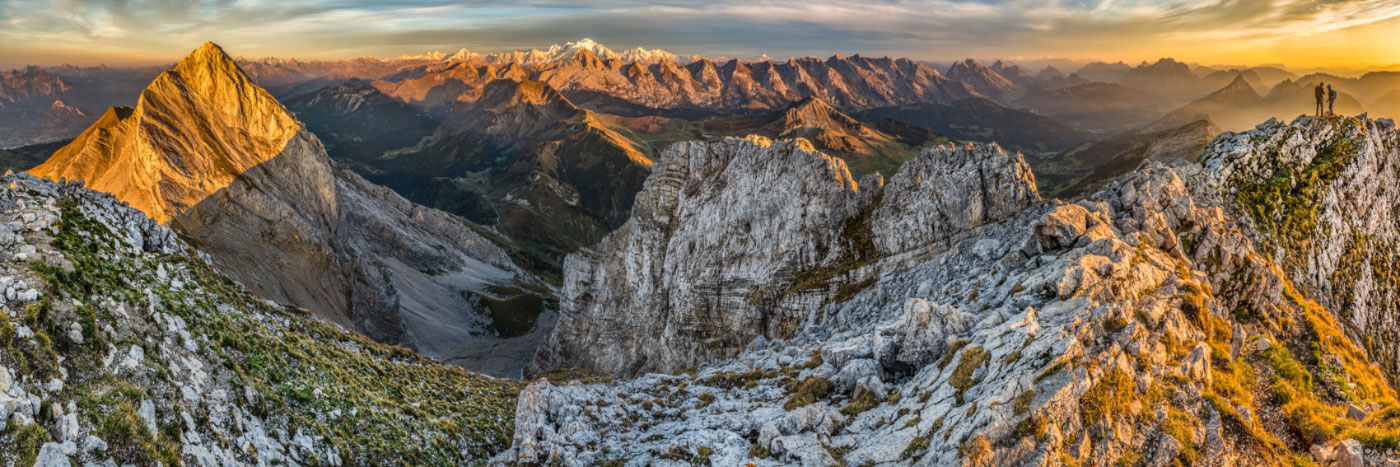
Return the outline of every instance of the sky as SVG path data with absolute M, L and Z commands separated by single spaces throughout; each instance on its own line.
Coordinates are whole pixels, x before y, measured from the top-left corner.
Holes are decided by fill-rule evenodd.
M 435 1 L 431 0 L 319 0 L 295 2 L 256 0 L 0 0 L 0 67 L 68 64 L 148 65 L 173 63 L 203 42 L 213 40 L 234 56 L 315 59 L 395 56 L 464 48 L 482 53 L 537 48 L 588 37 L 617 50 L 634 47 L 661 48 L 677 54 L 753 58 L 856 54 L 947 61 L 968 57 L 1038 63 L 1050 58 L 1136 62 L 1166 57 L 1194 63 L 1241 65 L 1284 63 L 1291 68 L 1390 68 L 1400 62 L 1400 0 L 898 0 L 864 1 L 811 0 L 699 1 L 574 0 L 570 1 L 514 0 Z

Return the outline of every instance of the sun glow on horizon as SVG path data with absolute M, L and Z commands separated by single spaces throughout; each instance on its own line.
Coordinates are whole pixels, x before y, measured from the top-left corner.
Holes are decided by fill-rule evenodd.
M 491 0 L 469 4 L 424 0 L 399 2 L 333 1 L 286 2 L 191 0 L 173 2 L 149 0 L 107 1 L 0 0 L 0 68 L 28 65 L 168 65 L 197 43 L 213 40 L 239 56 L 314 59 L 380 58 L 440 51 L 449 54 L 461 48 L 488 53 L 537 48 L 590 36 L 617 50 L 636 47 L 661 48 L 681 56 L 699 55 L 744 58 L 846 55 L 895 56 L 943 62 L 970 57 L 988 60 L 1002 58 L 1031 63 L 1140 62 L 1166 57 L 1203 65 L 1284 64 L 1290 68 L 1387 69 L 1400 67 L 1400 48 L 1392 41 L 1400 31 L 1400 3 L 1380 0 L 1345 0 L 1323 5 L 1310 0 L 1279 0 L 1264 8 L 1215 0 L 1114 2 L 1106 0 L 917 0 L 861 6 L 832 1 L 777 0 L 760 4 L 736 1 L 689 5 L 623 0 L 523 7 Z

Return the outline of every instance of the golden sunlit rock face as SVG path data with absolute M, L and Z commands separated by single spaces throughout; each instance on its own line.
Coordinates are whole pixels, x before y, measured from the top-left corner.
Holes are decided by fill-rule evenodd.
M 34 176 L 55 179 L 83 180 L 88 188 L 113 194 L 163 224 L 231 183 L 239 174 L 278 155 L 301 126 L 269 93 L 251 83 L 238 66 L 213 42 L 201 46 L 170 70 L 161 74 L 142 92 L 135 108 L 112 108 L 91 127 L 41 165 L 28 172 Z

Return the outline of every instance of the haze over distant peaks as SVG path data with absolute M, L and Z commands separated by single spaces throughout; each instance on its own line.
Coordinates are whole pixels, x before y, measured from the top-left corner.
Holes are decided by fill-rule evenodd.
M 456 61 L 479 60 L 494 64 L 514 63 L 528 66 L 563 62 L 573 59 L 580 53 L 585 51 L 600 59 L 650 63 L 664 60 L 683 61 L 680 57 L 661 49 L 645 49 L 640 47 L 619 51 L 615 51 L 589 38 L 583 38 L 577 41 L 552 45 L 544 50 L 535 49 L 496 53 L 479 53 L 463 48 L 450 55 L 437 51 L 419 55 L 407 55 L 399 57 L 395 60 L 421 60 Z

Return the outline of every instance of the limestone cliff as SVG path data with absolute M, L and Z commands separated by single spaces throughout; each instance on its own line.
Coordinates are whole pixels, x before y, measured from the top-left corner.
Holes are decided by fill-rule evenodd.
M 1006 218 L 1038 198 L 1029 168 L 1019 155 L 1008 155 L 995 146 L 960 147 L 946 146 L 930 149 L 904 166 L 884 188 L 878 173 L 857 183 L 840 160 L 815 151 L 809 144 L 753 137 L 708 143 L 680 143 L 665 150 L 634 205 L 630 221 L 599 244 L 566 258 L 560 320 L 526 371 L 578 366 L 607 374 L 634 375 L 649 371 L 674 371 L 737 352 L 757 337 L 788 339 L 813 310 L 831 301 L 842 301 L 872 283 L 881 271 L 924 252 L 940 249 L 953 235 L 984 223 Z

